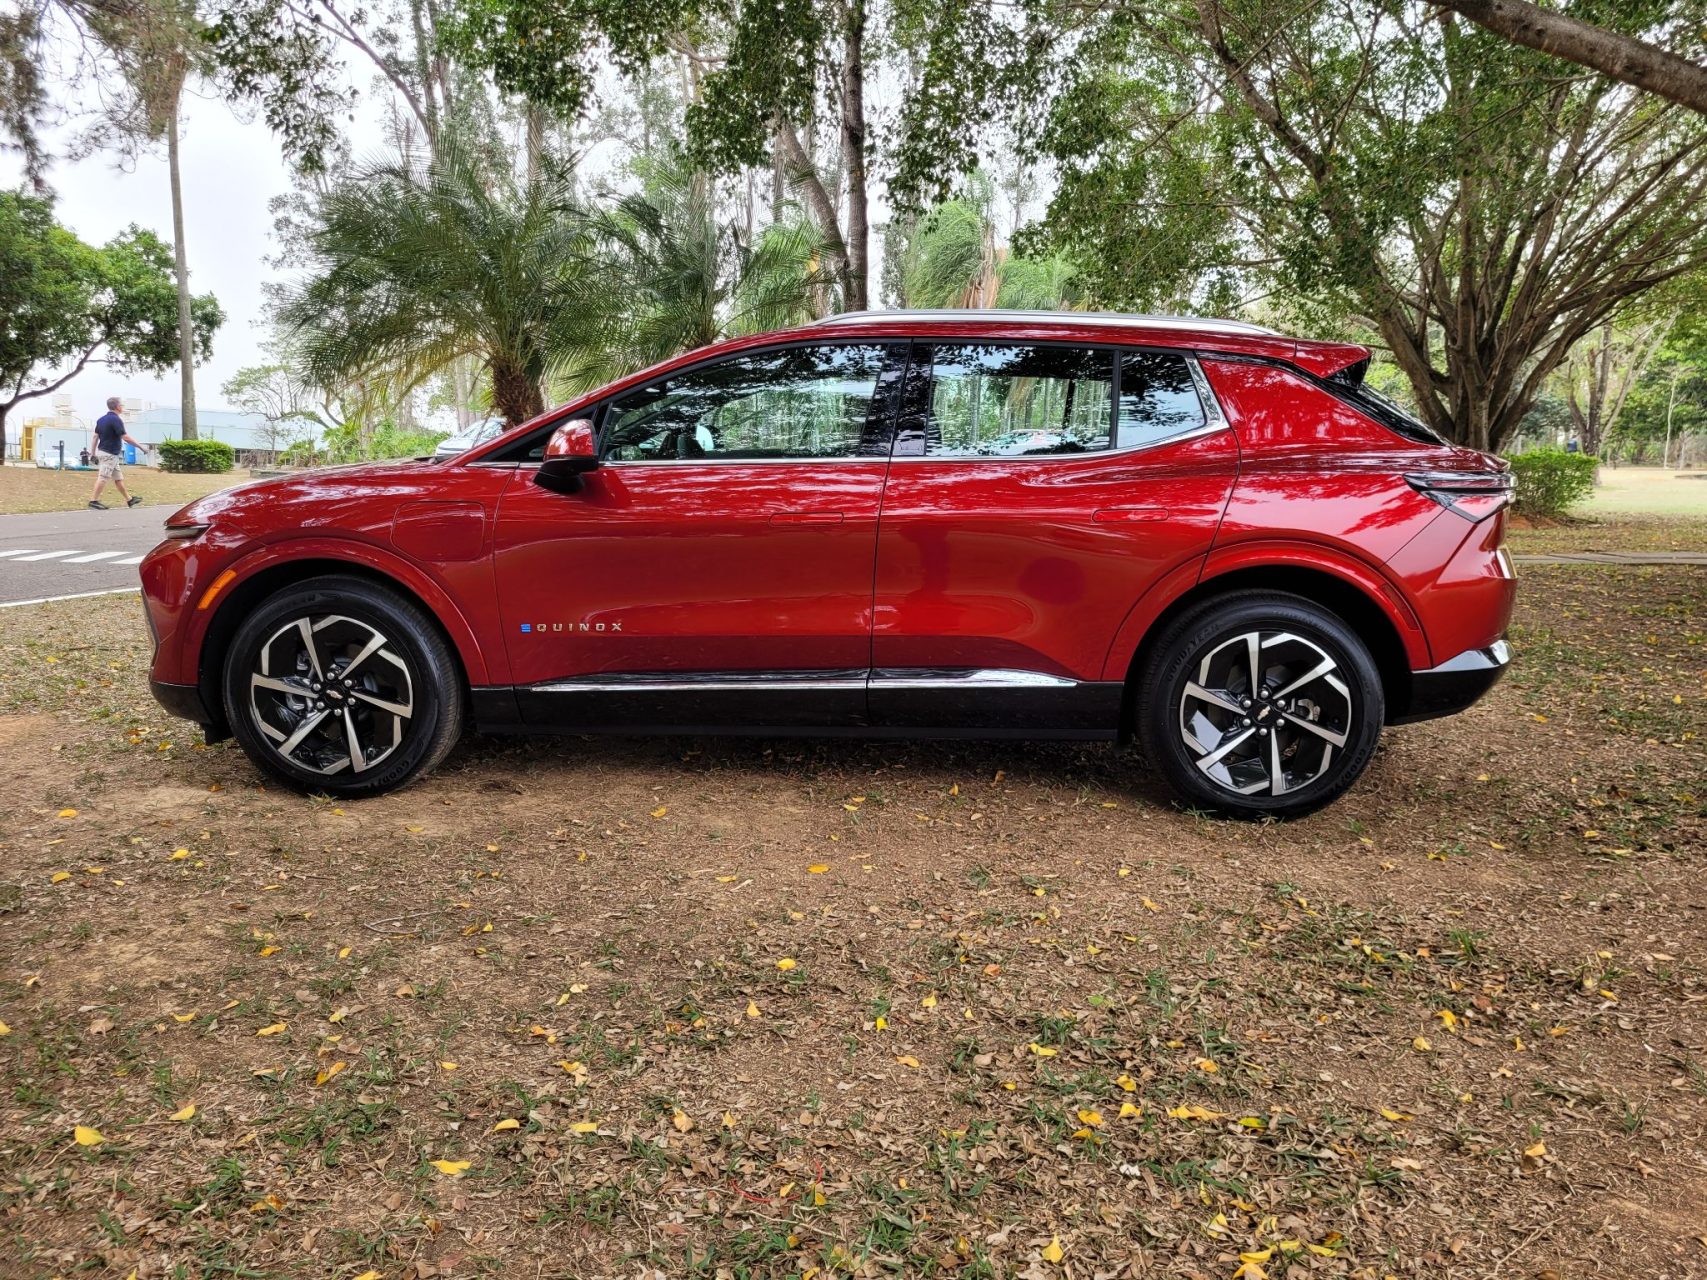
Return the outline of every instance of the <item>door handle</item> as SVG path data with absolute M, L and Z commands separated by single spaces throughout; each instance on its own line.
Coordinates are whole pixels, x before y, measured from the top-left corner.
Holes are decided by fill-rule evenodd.
M 770 518 L 770 525 L 827 525 L 844 523 L 844 513 L 839 511 L 791 511 L 775 513 Z
M 1162 521 L 1170 517 L 1172 513 L 1168 508 L 1149 506 L 1137 506 L 1099 509 L 1093 513 L 1093 523 L 1121 523 L 1154 522 Z

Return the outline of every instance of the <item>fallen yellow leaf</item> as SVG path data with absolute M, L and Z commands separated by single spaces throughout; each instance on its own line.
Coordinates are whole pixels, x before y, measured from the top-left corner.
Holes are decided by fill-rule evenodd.
M 278 1022 L 262 1028 L 255 1033 L 259 1037 L 267 1037 L 275 1035 L 286 1030 L 288 1025 L 284 1022 Z
M 434 1160 L 430 1163 L 441 1174 L 451 1177 L 459 1177 L 471 1166 L 469 1161 Z
M 746 1016 L 750 1019 L 755 1019 L 761 1016 L 761 1012 L 756 1003 L 750 1000 L 746 1010 Z
M 1143 1113 L 1140 1107 L 1130 1101 L 1123 1101 L 1120 1108 L 1119 1117 L 1123 1119 L 1133 1118 L 1131 1119 L 1141 1118 Z
M 1122 1074 L 1116 1078 L 1115 1083 L 1123 1092 L 1135 1092 L 1137 1087 L 1137 1082 L 1130 1076 L 1126 1074 Z
M 1082 1124 L 1093 1127 L 1103 1124 L 1103 1118 L 1100 1113 L 1092 1109 L 1079 1109 L 1076 1114 Z
M 492 1128 L 493 1133 L 517 1130 L 521 1127 L 519 1120 L 514 1118 L 506 1118 L 496 1123 Z
M 921 1006 L 926 1009 L 932 1009 L 936 1007 L 937 1003 L 937 998 L 936 993 L 932 992 L 921 999 Z
M 667 806 L 660 806 L 651 812 L 651 816 L 656 819 L 663 818 L 668 812 Z
M 586 1121 L 573 1123 L 569 1126 L 570 1132 L 583 1135 L 596 1133 L 598 1125 L 594 1122 Z
M 77 1144 L 83 1146 L 96 1146 L 104 1142 L 104 1136 L 96 1129 L 90 1126 L 78 1125 L 74 1127 L 74 1138 Z
M 193 1118 L 196 1113 L 196 1107 L 192 1104 L 188 1104 L 168 1117 L 171 1121 L 184 1122 Z
M 315 1083 L 317 1087 L 322 1086 L 346 1069 L 347 1065 L 345 1061 L 336 1061 L 325 1069 L 316 1073 Z
M 785 957 L 780 959 L 776 962 L 776 967 L 784 972 L 794 969 L 797 965 L 797 961 L 792 958 Z
M 895 1060 L 901 1065 L 918 1070 L 922 1064 L 914 1057 L 910 1055 L 898 1055 Z
M 671 1123 L 678 1132 L 686 1133 L 693 1129 L 695 1122 L 684 1112 L 679 1107 L 672 1112 Z
M 1424 1037 L 1418 1036 L 1413 1039 L 1412 1045 L 1414 1049 L 1420 1052 L 1426 1052 L 1430 1051 L 1432 1047 L 1429 1041 Z
M 74 808 L 62 808 L 58 813 L 59 818 L 72 818 L 78 816 L 78 810 Z
M 824 874 L 830 869 L 829 864 L 812 864 L 807 869 L 810 874 Z
M 1058 1263 L 1062 1261 L 1065 1255 L 1065 1251 L 1061 1245 L 1057 1236 L 1052 1236 L 1048 1245 L 1043 1248 L 1040 1252 L 1043 1259 L 1051 1263 Z
M 1040 1057 L 1052 1057 L 1057 1055 L 1058 1051 L 1056 1048 L 1041 1045 L 1035 1042 L 1028 1044 L 1029 1051 Z

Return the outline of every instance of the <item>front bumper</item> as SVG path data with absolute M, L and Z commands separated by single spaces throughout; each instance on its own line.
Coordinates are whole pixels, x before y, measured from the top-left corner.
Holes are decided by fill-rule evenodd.
M 181 719 L 192 721 L 202 727 L 206 739 L 210 744 L 230 736 L 222 717 L 215 714 L 208 706 L 200 688 L 196 685 L 171 683 L 150 679 L 150 689 L 157 702 L 170 714 Z
M 1435 667 L 1411 673 L 1411 697 L 1403 714 L 1394 718 L 1390 723 L 1405 724 L 1454 714 L 1471 706 L 1483 696 L 1503 677 L 1511 661 L 1510 645 L 1502 638 L 1485 648 L 1468 650 Z

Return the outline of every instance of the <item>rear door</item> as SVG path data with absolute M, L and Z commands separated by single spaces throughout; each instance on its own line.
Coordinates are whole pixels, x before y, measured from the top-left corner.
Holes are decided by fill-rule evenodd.
M 1102 737 L 1116 730 L 1122 682 L 1102 677 L 1114 635 L 1140 596 L 1168 573 L 1207 553 L 1236 475 L 1237 446 L 1193 361 L 1185 353 L 1054 343 L 953 342 L 915 345 L 878 531 L 870 713 L 874 723 L 1024 732 L 1039 729 Z
M 690 728 L 718 725 L 832 726 L 862 723 L 870 649 L 872 577 L 878 514 L 888 460 L 894 386 L 904 359 L 905 345 L 822 342 L 739 352 L 617 395 L 600 413 L 601 466 L 569 494 L 542 489 L 524 467 L 504 496 L 498 522 L 496 566 L 512 669 L 524 720 L 541 726 Z

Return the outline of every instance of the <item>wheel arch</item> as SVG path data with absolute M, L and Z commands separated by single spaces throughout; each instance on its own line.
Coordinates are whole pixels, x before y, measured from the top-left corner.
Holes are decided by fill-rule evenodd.
M 221 677 L 225 653 L 242 622 L 252 609 L 277 592 L 312 578 L 335 575 L 357 578 L 397 593 L 416 605 L 446 641 L 457 666 L 465 695 L 471 687 L 469 652 L 479 661 L 479 651 L 471 632 L 458 636 L 445 622 L 445 615 L 425 594 L 404 578 L 371 565 L 326 555 L 276 560 L 258 567 L 236 581 L 216 607 L 199 644 L 197 681 L 205 707 L 220 720 L 209 728 L 209 741 L 228 736 L 231 728 L 225 721 Z M 461 626 L 462 618 L 453 609 L 449 615 Z
M 1123 740 L 1132 734 L 1138 678 L 1161 636 L 1178 616 L 1218 597 L 1250 589 L 1291 593 L 1334 613 L 1363 640 L 1381 677 L 1388 723 L 1404 714 L 1410 703 L 1414 648 L 1423 647 L 1421 663 L 1427 665 L 1425 642 L 1407 606 L 1396 621 L 1396 603 L 1373 595 L 1365 584 L 1317 565 L 1273 561 L 1242 564 L 1205 576 L 1176 594 L 1144 621 L 1142 631 L 1116 678 L 1124 679 L 1120 730 Z

